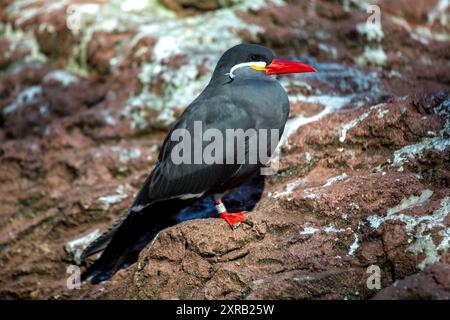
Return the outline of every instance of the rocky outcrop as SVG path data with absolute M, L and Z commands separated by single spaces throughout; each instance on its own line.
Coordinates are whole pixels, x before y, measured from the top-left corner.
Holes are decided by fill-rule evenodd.
M 423 272 L 409 276 L 401 280 L 395 282 L 393 286 L 387 288 L 380 291 L 374 298 L 380 300 L 420 300 L 428 299 L 441 300 L 448 300 L 450 296 L 450 272 L 448 264 L 440 263 L 427 268 Z
M 220 8 L 227 7 L 234 5 L 243 1 L 239 0 L 202 0 L 161 0 L 162 4 L 175 11 L 181 16 L 189 14 L 199 13 L 205 11 L 216 10 Z
M 21 2 L 7 1 L 0 8 L 0 195 L 0 298 L 144 299 L 322 299 L 417 298 L 448 299 L 450 183 L 450 106 L 447 47 L 450 40 L 445 8 L 427 0 L 414 7 L 402 0 L 393 5 L 381 0 L 381 27 L 366 28 L 367 9 L 357 1 L 346 4 L 322 0 L 313 2 L 251 1 L 190 1 L 113 1 L 107 3 L 71 1 L 58 3 L 38 1 Z M 153 164 L 168 128 L 187 104 L 203 89 L 219 55 L 228 47 L 244 41 L 258 42 L 317 67 L 319 74 L 279 77 L 290 96 L 291 114 L 278 158 L 278 174 L 264 177 L 264 192 L 261 178 L 238 190 L 228 201 L 231 207 L 253 207 L 249 216 L 257 224 L 254 228 L 244 226 L 234 231 L 214 216 L 212 204 L 208 199 L 179 214 L 180 223 L 161 232 L 154 242 L 142 251 L 138 262 L 99 285 L 83 284 L 79 290 L 67 290 L 67 268 L 75 258 L 64 250 L 76 251 L 80 236 L 92 237 L 107 228 L 131 203 Z M 380 286 L 368 285 L 374 275 L 374 269 Z

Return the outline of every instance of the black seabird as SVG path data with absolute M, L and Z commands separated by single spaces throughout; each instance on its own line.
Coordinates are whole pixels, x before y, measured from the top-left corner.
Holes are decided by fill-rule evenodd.
M 220 161 L 216 163 L 174 163 L 173 152 L 178 142 L 171 138 L 176 129 L 184 129 L 194 137 L 194 123 L 201 123 L 203 132 L 209 129 L 214 129 L 225 136 L 227 129 L 254 129 L 257 136 L 261 129 L 278 129 L 278 140 L 282 135 L 289 112 L 289 103 L 287 94 L 277 80 L 269 75 L 287 73 L 316 72 L 314 68 L 300 62 L 277 60 L 273 52 L 264 46 L 249 44 L 240 44 L 226 51 L 220 59 L 206 88 L 186 109 L 176 122 L 163 143 L 155 168 L 148 177 L 130 209 L 106 232 L 86 248 L 81 257 L 83 259 L 103 250 L 101 257 L 90 266 L 82 276 L 83 280 L 90 279 L 94 282 L 106 280 L 120 268 L 136 261 L 140 250 L 155 237 L 161 229 L 174 224 L 175 214 L 193 202 L 203 197 L 214 195 L 217 210 L 221 217 L 232 226 L 241 222 L 253 225 L 244 216 L 244 212 L 229 213 L 221 200 L 222 196 L 255 174 L 264 164 L 259 162 L 237 161 L 236 157 L 240 147 L 247 157 L 252 146 L 252 137 L 246 136 L 242 146 L 234 146 L 233 161 Z M 269 157 L 277 146 L 268 138 L 266 149 Z M 200 143 L 203 148 L 209 143 L 200 138 Z M 227 157 L 225 146 L 221 154 L 223 158 Z M 195 136 L 190 145 L 199 140 Z

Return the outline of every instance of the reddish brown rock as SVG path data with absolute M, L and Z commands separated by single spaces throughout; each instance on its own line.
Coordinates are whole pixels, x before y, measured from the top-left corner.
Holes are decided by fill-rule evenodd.
M 29 51 L 24 49 L 16 48 L 6 39 L 4 38 L 0 38 L 0 70 L 2 69 L 6 69 L 8 66 L 24 57 L 29 54 Z
M 291 104 L 290 116 L 296 116 L 300 115 L 306 117 L 311 117 L 318 114 L 322 111 L 323 111 L 324 107 L 323 105 L 317 103 L 297 102 Z
M 345 112 L 333 114 L 320 121 L 307 124 L 299 129 L 299 134 L 290 139 L 291 146 L 287 154 L 295 154 L 309 152 L 315 161 L 324 161 L 331 168 L 344 165 L 353 170 L 368 169 L 374 169 L 379 165 L 383 165 L 393 151 L 402 147 L 419 141 L 424 138 L 430 137 L 430 133 L 437 134 L 443 127 L 446 118 L 433 113 L 433 109 L 439 106 L 445 100 L 445 95 L 430 95 L 418 94 L 405 100 L 398 100 L 364 109 L 352 110 Z M 291 157 L 289 156 L 284 160 L 289 167 Z
M 130 33 L 129 32 L 119 33 L 113 33 L 102 31 L 95 31 L 92 35 L 92 37 L 88 44 L 87 49 L 87 61 L 90 67 L 94 70 L 100 74 L 107 74 L 111 71 L 110 62 L 118 53 L 116 49 L 118 45 L 124 38 L 129 37 Z
M 72 52 L 76 39 L 72 32 L 67 27 L 66 15 L 67 7 L 65 7 L 35 15 L 29 19 L 19 23 L 17 26 L 26 30 L 31 30 L 34 32 L 40 51 L 52 59 L 56 60 L 59 65 L 63 65 L 63 60 L 67 58 Z
M 7 135 L 11 137 L 21 137 L 32 134 L 39 135 L 44 135 L 49 128 L 48 125 L 53 122 L 54 117 L 66 117 L 77 113 L 86 108 L 86 93 L 87 83 L 82 79 L 66 71 L 59 70 L 55 70 L 46 74 L 41 80 L 41 84 L 24 87 L 11 99 L 4 106 L 3 111 L 3 115 L 5 122 L 4 128 Z M 19 78 L 15 78 L 15 81 L 24 81 Z
M 450 268 L 449 264 L 439 263 L 429 267 L 420 273 L 409 276 L 401 280 L 397 281 L 391 286 L 380 291 L 373 299 L 378 300 L 431 300 L 446 300 L 450 299 Z
M 14 0 L 1 0 L 0 3 L 0 20 L 3 21 L 7 21 L 8 15 L 5 9 L 7 8 L 7 6 L 11 4 Z
M 161 3 L 171 9 L 177 12 L 178 15 L 182 16 L 201 12 L 206 11 L 215 10 L 223 7 L 227 7 L 235 4 L 241 2 L 240 0 L 221 0 L 223 1 L 215 0 L 161 0 Z
M 406 0 L 400 0 L 393 3 L 389 1 L 384 0 L 380 2 L 380 7 L 382 11 L 391 14 L 402 17 L 408 21 L 415 23 L 426 23 L 428 18 L 428 14 L 437 6 L 439 0 L 426 1 L 428 0 L 416 0 L 413 6 L 409 5 L 410 3 Z

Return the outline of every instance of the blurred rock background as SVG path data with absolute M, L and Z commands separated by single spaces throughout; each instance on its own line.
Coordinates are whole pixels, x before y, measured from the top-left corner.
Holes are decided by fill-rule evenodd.
M 287 299 L 450 298 L 449 242 L 450 232 L 450 6 L 449 0 L 306 0 L 202 0 L 64 0 L 0 0 L 0 298 L 185 299 Z M 222 220 L 212 218 L 185 222 L 163 231 L 152 245 L 142 251 L 139 262 L 115 275 L 109 282 L 96 285 L 85 284 L 78 290 L 68 290 L 66 267 L 74 262 L 64 248 L 70 240 L 106 229 L 130 203 L 153 165 L 166 132 L 174 120 L 207 84 L 213 67 L 223 51 L 240 42 L 260 43 L 274 49 L 279 55 L 305 61 L 316 67 L 320 73 L 279 77 L 290 96 L 292 110 L 280 159 L 280 173 L 266 178 L 264 194 L 250 215 L 258 225 L 258 230 L 240 229 L 232 232 Z M 382 291 L 367 286 L 367 268 L 372 265 L 379 266 Z M 380 7 L 381 25 L 367 24 L 369 4 Z

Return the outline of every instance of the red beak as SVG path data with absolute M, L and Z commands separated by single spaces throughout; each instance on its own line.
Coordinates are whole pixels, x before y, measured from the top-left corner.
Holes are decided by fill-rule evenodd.
M 314 68 L 304 63 L 294 61 L 290 61 L 280 60 L 275 59 L 267 66 L 266 67 L 266 74 L 270 75 L 277 74 L 299 73 L 312 72 L 316 72 L 318 71 Z

